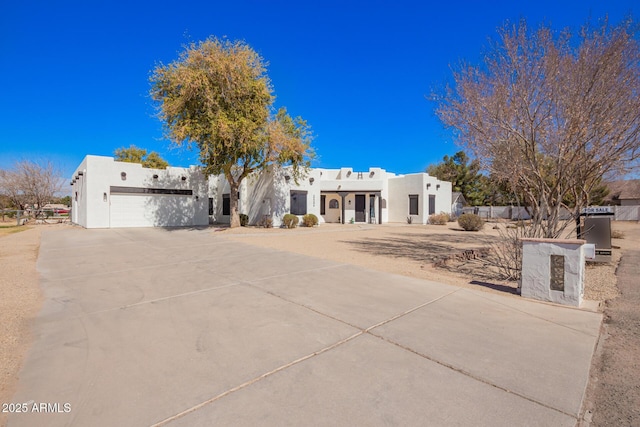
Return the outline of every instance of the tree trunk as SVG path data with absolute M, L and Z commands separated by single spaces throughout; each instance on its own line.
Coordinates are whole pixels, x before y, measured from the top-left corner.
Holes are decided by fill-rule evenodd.
M 239 205 L 238 194 L 239 190 L 240 182 L 236 182 L 232 177 L 229 181 L 230 185 L 230 227 L 233 228 L 240 227 L 241 225 L 239 215 Z

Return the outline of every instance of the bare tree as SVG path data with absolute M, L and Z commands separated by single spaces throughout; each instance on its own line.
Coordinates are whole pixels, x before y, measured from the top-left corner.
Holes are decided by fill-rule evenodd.
M 3 196 L 7 197 L 11 205 L 18 209 L 24 209 L 27 197 L 22 188 L 20 182 L 18 175 L 14 170 L 0 170 L 0 192 Z
M 37 212 L 41 211 L 44 206 L 58 196 L 62 188 L 64 182 L 58 169 L 49 161 L 43 162 L 37 162 L 25 160 L 14 163 L 13 169 L 0 171 L 0 191 L 11 200 L 14 205 L 20 209 L 24 209 L 28 205 L 33 205 Z
M 587 23 L 576 36 L 567 30 L 557 34 L 544 24 L 536 31 L 530 31 L 524 19 L 517 25 L 507 25 L 499 31 L 499 40 L 493 44 L 481 67 L 466 65 L 454 72 L 454 85 L 435 97 L 438 104 L 437 113 L 443 123 L 453 129 L 460 144 L 471 150 L 493 176 L 508 183 L 514 193 L 519 196 L 532 215 L 533 235 L 544 237 L 559 238 L 573 221 L 561 218 L 561 208 L 567 208 L 575 217 L 590 200 L 590 194 L 604 176 L 624 173 L 635 167 L 640 156 L 640 51 L 634 32 L 635 27 L 630 19 L 614 27 L 605 18 L 596 29 Z M 573 200 L 570 207 L 565 200 Z

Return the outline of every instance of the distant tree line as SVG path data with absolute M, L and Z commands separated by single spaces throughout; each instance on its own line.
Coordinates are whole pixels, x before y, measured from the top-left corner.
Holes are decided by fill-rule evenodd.
M 154 151 L 149 152 L 145 149 L 141 148 L 131 144 L 129 148 L 122 147 L 115 150 L 114 155 L 116 161 L 142 164 L 142 166 L 146 168 L 165 169 L 169 166 L 168 162 L 161 157 L 158 153 Z
M 507 181 L 491 174 L 485 174 L 481 169 L 480 162 L 476 159 L 472 159 L 463 151 L 459 151 L 452 156 L 445 155 L 441 162 L 427 166 L 426 170 L 430 175 L 444 181 L 452 182 L 452 191 L 461 193 L 469 206 L 500 206 L 519 205 L 527 208 L 526 197 L 513 192 Z M 610 193 L 606 184 L 600 180 L 591 190 L 589 195 L 590 205 L 601 205 L 605 203 L 605 198 Z M 563 198 L 563 204 L 570 208 L 575 207 L 575 199 L 569 194 Z

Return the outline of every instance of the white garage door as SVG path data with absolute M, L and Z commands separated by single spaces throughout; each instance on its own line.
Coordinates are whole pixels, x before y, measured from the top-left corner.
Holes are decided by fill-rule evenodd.
M 182 195 L 152 194 L 111 194 L 110 201 L 110 227 L 114 228 L 129 227 L 179 226 L 193 226 L 195 212 L 192 196 Z

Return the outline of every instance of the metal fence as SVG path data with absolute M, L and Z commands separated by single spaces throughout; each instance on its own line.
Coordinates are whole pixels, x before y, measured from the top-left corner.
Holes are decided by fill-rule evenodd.
M 27 223 L 61 223 L 70 221 L 71 214 L 70 210 L 64 209 L 21 210 L 9 209 L 2 209 L 0 212 L 0 219 L 4 222 L 11 222 L 15 221 L 16 225 L 23 225 Z
M 467 207 L 463 208 L 463 213 L 474 213 L 486 220 L 495 219 L 528 220 L 530 216 L 524 207 L 506 206 L 480 206 L 478 207 Z M 612 206 L 614 213 L 614 220 L 621 221 L 640 221 L 640 206 Z M 560 219 L 571 219 L 571 213 L 567 210 L 563 208 Z

